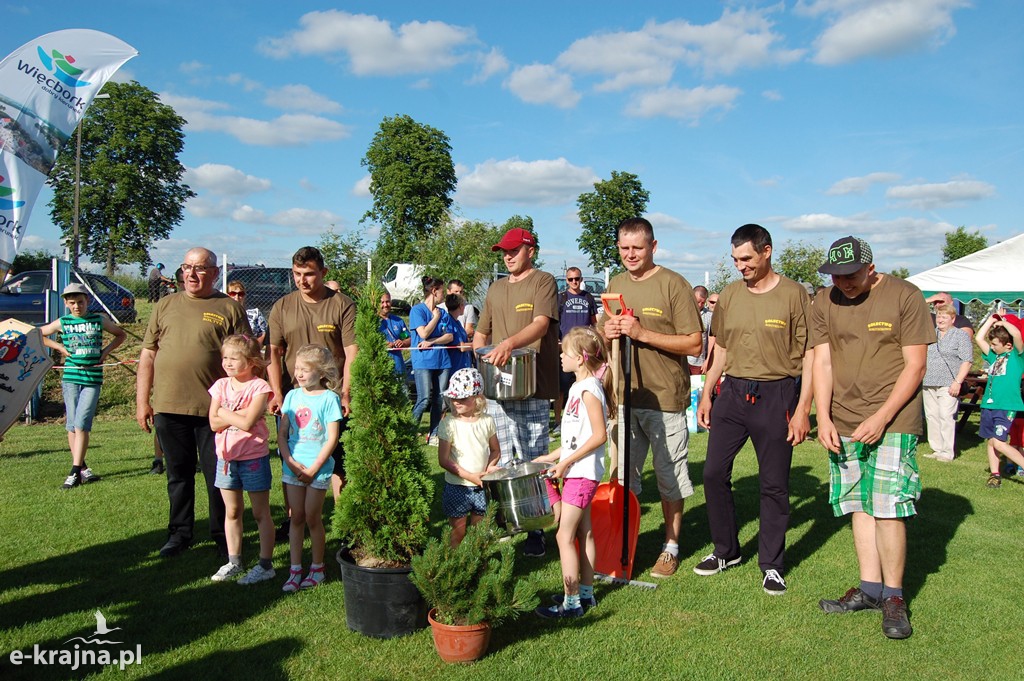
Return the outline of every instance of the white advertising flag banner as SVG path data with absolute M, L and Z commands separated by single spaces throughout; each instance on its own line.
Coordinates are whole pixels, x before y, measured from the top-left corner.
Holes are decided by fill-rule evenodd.
M 24 235 L 32 208 L 62 145 L 70 138 L 91 102 L 118 68 L 138 53 L 134 48 L 113 36 L 89 29 L 69 29 L 44 35 L 22 46 L 0 62 L 0 270 L 6 271 L 17 253 Z

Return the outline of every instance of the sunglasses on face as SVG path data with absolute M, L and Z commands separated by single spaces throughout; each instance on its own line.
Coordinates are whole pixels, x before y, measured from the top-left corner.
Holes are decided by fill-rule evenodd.
M 242 291 L 229 291 L 228 294 L 231 297 L 245 297 L 246 293 Z
M 582 277 L 567 277 L 567 281 L 571 282 L 575 282 L 582 281 Z

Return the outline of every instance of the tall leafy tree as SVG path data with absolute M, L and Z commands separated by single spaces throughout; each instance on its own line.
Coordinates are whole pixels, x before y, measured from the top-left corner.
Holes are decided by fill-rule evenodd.
M 418 246 L 431 230 L 447 219 L 457 181 L 449 139 L 444 132 L 416 121 L 407 114 L 384 118 L 361 163 L 369 170 L 373 207 L 363 216 L 362 221 L 372 220 L 380 224 L 381 228 L 376 249 L 380 262 L 414 262 Z
M 182 220 L 185 201 L 196 194 L 181 180 L 185 169 L 178 159 L 184 145 L 183 125 L 187 122 L 169 106 L 161 102 L 155 92 L 134 81 L 129 83 L 108 82 L 102 90 L 111 97 L 94 101 L 81 125 L 81 154 L 79 226 L 80 251 L 95 262 L 104 264 L 108 275 L 112 275 L 118 264 L 137 263 L 144 269 L 151 261 L 147 252 L 155 241 L 168 238 L 174 226 Z M 72 141 L 63 146 L 47 181 L 55 192 L 50 204 L 52 221 L 60 227 L 66 244 L 73 240 L 76 144 Z
M 772 263 L 775 270 L 795 281 L 803 283 L 808 283 L 816 287 L 824 283 L 822 277 L 816 269 L 825 261 L 825 250 L 822 246 L 801 241 L 786 241 L 781 248 L 773 251 Z
M 594 191 L 582 194 L 577 198 L 578 216 L 583 230 L 577 240 L 581 250 L 588 255 L 590 265 L 597 272 L 609 267 L 617 268 L 619 261 L 615 238 L 615 227 L 625 219 L 644 215 L 649 201 L 649 194 L 642 184 L 638 176 L 627 172 L 612 171 L 610 179 L 594 183 Z
M 340 234 L 332 226 L 322 234 L 318 245 L 328 270 L 327 279 L 339 281 L 342 291 L 353 296 L 359 295 L 360 291 L 366 284 L 367 261 L 369 254 L 366 242 L 362 235 L 353 231 Z
M 945 233 L 945 243 L 943 247 L 943 263 L 950 262 L 988 247 L 988 240 L 980 231 L 968 232 L 964 226 L 960 226 L 955 231 Z
M 500 252 L 492 252 L 490 246 L 498 242 L 507 228 L 479 221 L 469 221 L 461 223 L 447 221 L 433 230 L 420 248 L 418 261 L 430 276 L 440 277 L 446 281 L 455 278 L 462 280 L 466 291 L 472 293 L 480 283 L 486 280 L 495 267 L 502 271 Z

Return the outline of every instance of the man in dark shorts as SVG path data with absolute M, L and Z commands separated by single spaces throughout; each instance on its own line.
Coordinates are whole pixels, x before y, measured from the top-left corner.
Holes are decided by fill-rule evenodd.
M 302 346 L 312 344 L 328 347 L 334 357 L 342 377 L 342 383 L 336 390 L 341 398 L 343 417 L 340 428 L 343 433 L 350 410 L 350 371 L 357 349 L 355 342 L 355 304 L 348 296 L 325 286 L 326 267 L 322 255 L 318 249 L 308 246 L 299 249 L 293 256 L 292 265 L 293 279 L 297 290 L 284 296 L 275 303 L 270 314 L 270 360 L 268 368 L 268 381 L 275 393 L 267 405 L 274 414 L 279 413 L 286 391 L 294 387 L 293 378 L 295 355 Z M 335 498 L 340 494 L 344 476 L 343 450 L 339 440 L 333 455 L 335 463 L 332 485 Z
M 922 381 L 926 368 L 927 346 L 936 340 L 925 300 L 917 287 L 901 279 L 877 272 L 867 242 L 849 235 L 833 243 L 819 272 L 831 275 L 834 285 L 818 293 L 811 309 L 811 343 L 814 349 L 813 379 L 819 440 L 829 453 L 830 502 L 836 516 L 850 514 L 861 583 L 836 600 L 823 599 L 818 603 L 826 613 L 845 613 L 863 610 L 883 610 L 882 632 L 893 640 L 910 637 L 912 630 L 902 589 L 906 555 L 906 518 L 914 515 L 921 488 L 915 449 L 923 428 Z
M 221 363 L 221 344 L 226 337 L 235 334 L 252 334 L 245 310 L 241 305 L 215 288 L 219 271 L 216 254 L 204 248 L 193 248 L 186 253 L 182 267 L 184 292 L 161 299 L 154 307 L 144 338 L 137 373 L 136 419 L 142 429 L 150 433 L 152 424 L 164 455 L 170 511 L 167 541 L 159 551 L 162 558 L 178 555 L 193 543 L 196 465 L 200 464 L 207 486 L 211 538 L 226 558 L 227 554 L 224 525 L 225 509 L 220 492 L 214 485 L 217 461 L 214 436 L 209 423 L 210 385 L 225 375 Z
M 709 525 L 715 550 L 693 568 L 697 575 L 712 576 L 741 562 L 737 522 L 732 490 L 732 470 L 735 457 L 748 439 L 752 439 L 758 463 L 760 492 L 759 564 L 763 590 L 770 595 L 785 594 L 784 567 L 785 536 L 789 518 L 789 478 L 793 447 L 807 437 L 812 394 L 811 373 L 813 355 L 808 342 L 809 296 L 800 284 L 775 272 L 771 265 L 772 245 L 770 233 L 760 225 L 748 224 L 736 229 L 731 240 L 733 261 L 743 279 L 730 284 L 721 292 L 712 321 L 712 334 L 716 339 L 716 354 L 706 377 L 710 386 L 726 375 L 713 408 L 710 389 L 703 392 L 698 411 L 698 424 L 709 429 L 708 450 L 703 476 Z

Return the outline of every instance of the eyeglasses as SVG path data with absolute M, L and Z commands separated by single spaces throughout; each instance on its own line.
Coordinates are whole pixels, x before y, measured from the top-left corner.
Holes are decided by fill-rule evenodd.
M 188 274 L 194 271 L 197 274 L 202 275 L 216 269 L 217 266 L 181 264 L 181 269 L 183 274 Z
M 246 295 L 247 294 L 243 291 L 229 291 L 227 295 L 231 297 L 245 297 Z
M 716 300 L 711 300 L 707 301 L 708 305 L 716 305 L 718 301 Z
M 570 282 L 575 282 L 582 281 L 582 277 L 567 277 L 566 280 Z

